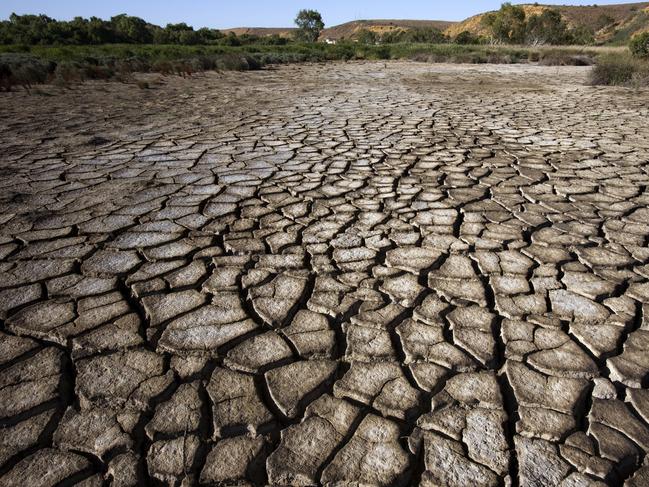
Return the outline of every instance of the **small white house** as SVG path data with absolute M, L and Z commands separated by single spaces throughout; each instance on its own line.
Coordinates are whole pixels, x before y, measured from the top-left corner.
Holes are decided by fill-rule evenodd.
M 337 40 L 329 38 L 325 38 L 324 41 L 327 44 L 331 45 L 335 45 L 337 42 Z

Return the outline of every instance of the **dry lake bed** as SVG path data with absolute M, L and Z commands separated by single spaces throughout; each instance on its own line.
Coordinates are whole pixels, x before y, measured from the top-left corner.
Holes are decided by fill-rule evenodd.
M 149 78 L 152 90 L 121 83 L 89 83 L 68 89 L 49 87 L 0 95 L 0 486 L 268 485 L 277 486 L 649 486 L 649 91 L 586 86 L 588 68 L 364 62 L 290 66 L 256 72 Z

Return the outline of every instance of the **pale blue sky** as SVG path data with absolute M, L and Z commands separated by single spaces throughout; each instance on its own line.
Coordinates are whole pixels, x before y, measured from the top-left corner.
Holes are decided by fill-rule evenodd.
M 0 0 L 0 19 L 5 19 L 13 12 L 19 14 L 42 13 L 58 19 L 67 20 L 75 16 L 108 18 L 119 13 L 125 13 L 141 17 L 150 22 L 161 25 L 172 22 L 185 22 L 196 27 L 222 28 L 243 26 L 266 27 L 284 27 L 291 26 L 296 13 L 300 8 L 314 8 L 321 12 L 327 27 L 352 20 L 390 18 L 398 19 L 460 20 L 477 13 L 498 8 L 502 0 L 454 0 L 450 1 L 432 0 L 276 0 L 245 0 L 233 1 L 211 0 Z M 593 4 L 593 0 L 588 1 L 570 0 L 571 4 Z M 598 4 L 620 3 L 624 0 L 599 1 Z

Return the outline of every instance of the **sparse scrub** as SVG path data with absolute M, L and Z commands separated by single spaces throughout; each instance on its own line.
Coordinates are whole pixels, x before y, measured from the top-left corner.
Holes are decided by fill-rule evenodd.
M 245 71 L 249 69 L 250 66 L 246 57 L 242 55 L 234 54 L 226 54 L 219 57 L 216 60 L 215 67 L 219 70 Z
M 539 54 L 538 60 L 539 64 L 546 66 L 589 66 L 594 64 L 595 60 L 591 55 L 559 50 L 559 49 L 542 50 Z
M 85 80 L 109 79 L 133 83 L 133 73 L 157 73 L 163 76 L 177 75 L 187 77 L 210 70 L 224 71 L 231 70 L 242 71 L 260 69 L 267 65 L 310 62 L 365 60 L 407 59 L 425 62 L 468 63 L 472 64 L 495 63 L 523 63 L 538 62 L 545 65 L 589 65 L 601 52 L 607 52 L 606 48 L 564 46 L 548 48 L 504 45 L 494 46 L 479 44 L 462 45 L 455 43 L 430 44 L 425 43 L 366 44 L 348 41 L 332 45 L 321 43 L 293 43 L 285 45 L 216 46 L 148 45 L 50 46 L 32 46 L 28 55 L 20 51 L 22 46 L 0 46 L 0 63 L 11 60 L 11 67 L 5 67 L 0 74 L 0 87 L 21 85 L 20 80 L 31 80 L 30 84 L 52 81 L 65 85 Z
M 80 83 L 86 80 L 85 69 L 80 63 L 74 62 L 61 62 L 56 67 L 54 74 L 54 80 L 57 85 L 67 86 L 74 83 Z
M 0 54 L 0 90 L 11 91 L 13 86 L 21 86 L 28 89 L 35 84 L 45 83 L 54 70 L 54 66 L 50 63 L 41 60 L 30 55 L 18 54 Z
M 591 73 L 590 82 L 593 85 L 615 85 L 637 87 L 649 86 L 649 61 L 636 58 L 629 54 L 623 55 L 608 55 L 600 57 L 597 62 Z

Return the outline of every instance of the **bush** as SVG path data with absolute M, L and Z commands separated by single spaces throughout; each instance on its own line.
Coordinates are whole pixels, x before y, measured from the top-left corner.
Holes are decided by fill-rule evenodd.
M 634 86 L 649 86 L 649 62 L 647 61 L 635 58 L 630 55 L 607 55 L 599 58 L 591 73 L 590 82 L 593 85 L 611 85 Z
M 589 66 L 594 64 L 594 60 L 591 56 L 584 54 L 576 54 L 572 52 L 559 50 L 560 49 L 551 49 L 549 50 L 545 50 L 540 53 L 538 61 L 540 65 L 549 66 Z
M 76 62 L 62 62 L 57 64 L 54 74 L 55 83 L 64 86 L 74 83 L 80 83 L 86 80 L 85 69 L 81 64 Z
M 472 33 L 468 31 L 463 31 L 455 37 L 454 42 L 461 45 L 470 45 L 481 44 L 482 42 L 480 38 Z
M 634 36 L 630 42 L 629 47 L 630 51 L 635 57 L 643 59 L 649 59 L 649 32 L 644 32 L 644 33 Z
M 219 57 L 216 62 L 216 68 L 220 70 L 245 71 L 249 69 L 249 65 L 247 60 L 244 56 L 237 54 L 226 54 Z
M 33 56 L 20 54 L 0 54 L 0 89 L 10 92 L 13 86 L 22 86 L 28 89 L 34 84 L 45 83 L 56 66 L 52 63 L 45 62 Z

